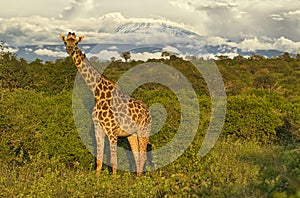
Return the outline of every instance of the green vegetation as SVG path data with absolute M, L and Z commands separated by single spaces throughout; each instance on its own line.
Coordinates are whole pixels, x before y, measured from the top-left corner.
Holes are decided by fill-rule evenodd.
M 143 177 L 137 179 L 134 173 L 119 171 L 117 176 L 112 176 L 107 166 L 103 166 L 103 172 L 99 178 L 95 177 L 94 157 L 84 146 L 78 135 L 73 118 L 72 109 L 72 91 L 77 69 L 69 58 L 43 63 L 40 59 L 29 63 L 23 59 L 18 60 L 14 54 L 7 53 L 0 55 L 0 134 L 0 197 L 7 197 L 202 197 L 300 197 L 300 56 L 293 58 L 287 53 L 270 60 L 256 55 L 248 59 L 237 57 L 231 60 L 225 57 L 215 61 L 223 76 L 227 94 L 227 114 L 223 131 L 214 148 L 203 158 L 198 157 L 198 153 L 210 120 L 210 100 L 204 79 L 191 63 L 174 56 L 169 60 L 147 60 L 151 62 L 159 62 L 172 66 L 185 75 L 192 84 L 198 96 L 201 115 L 198 132 L 193 142 L 182 156 L 167 166 L 151 172 L 146 172 Z M 153 83 L 138 88 L 133 96 L 144 101 L 149 105 L 160 102 L 166 107 L 167 113 L 166 122 L 161 131 L 151 137 L 153 149 L 158 149 L 173 138 L 178 127 L 180 118 L 180 107 L 175 95 L 166 87 Z M 123 62 L 111 62 L 104 72 L 106 76 L 116 80 L 129 69 L 144 62 L 139 61 Z M 95 65 L 102 66 L 95 59 Z

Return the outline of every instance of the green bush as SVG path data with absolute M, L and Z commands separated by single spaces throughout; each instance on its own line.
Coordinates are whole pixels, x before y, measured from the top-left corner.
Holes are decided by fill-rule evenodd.
M 239 95 L 239 96 L 228 97 L 227 104 L 227 111 L 224 129 L 223 128 L 223 132 L 225 136 L 233 137 L 235 139 L 241 139 L 249 141 L 254 141 L 266 143 L 270 143 L 277 139 L 277 129 L 283 125 L 283 114 L 280 109 L 276 108 L 273 103 L 265 98 L 254 95 L 248 96 Z
M 71 58 L 59 59 L 54 62 L 50 62 L 42 63 L 42 61 L 38 59 L 30 63 L 23 59 L 18 60 L 14 54 L 7 53 L 0 57 L 0 87 L 4 89 L 8 89 L 12 91 L 16 89 L 34 89 L 34 90 L 46 92 L 50 94 L 55 94 L 64 91 L 70 91 L 73 87 L 74 81 L 76 73 L 76 68 L 73 63 Z
M 4 161 L 12 163 L 23 164 L 31 161 L 31 158 L 41 154 L 46 158 L 50 158 L 54 157 L 59 158 L 61 162 L 71 165 L 75 163 L 83 163 L 87 167 L 91 168 L 93 161 L 93 156 L 86 150 L 79 137 L 74 124 L 72 113 L 72 100 L 70 92 L 63 92 L 54 96 L 49 96 L 43 93 L 38 93 L 32 90 L 22 90 L 20 89 L 13 92 L 6 92 L 2 90 L 2 96 L 0 104 L 0 129 L 1 133 L 0 148 L 0 161 Z

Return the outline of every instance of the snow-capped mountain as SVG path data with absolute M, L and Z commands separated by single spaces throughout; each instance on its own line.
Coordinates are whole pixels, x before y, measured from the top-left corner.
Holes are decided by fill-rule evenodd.
M 199 35 L 182 27 L 177 26 L 173 24 L 170 24 L 162 22 L 131 22 L 122 25 L 115 29 L 116 34 L 117 33 L 122 33 L 126 34 L 137 33 L 149 34 L 158 33 L 164 33 L 169 35 L 180 36 L 199 36 Z
M 244 49 L 244 42 L 235 43 L 222 38 L 216 37 L 201 36 L 182 25 L 170 22 L 160 21 L 137 21 L 135 22 L 118 23 L 118 24 L 111 33 L 107 33 L 106 37 L 102 38 L 99 38 L 99 43 L 83 43 L 79 46 L 90 56 L 98 56 L 102 60 L 110 60 L 112 57 L 119 58 L 121 52 L 130 51 L 132 55 L 132 59 L 139 59 L 146 60 L 149 58 L 160 58 L 162 51 L 167 51 L 182 56 L 191 55 L 196 56 L 200 56 L 208 58 L 215 58 L 215 56 L 222 55 L 233 57 L 240 55 L 245 56 L 251 56 L 252 54 L 256 54 L 268 57 L 278 56 L 285 52 L 273 49 L 269 50 L 254 50 Z M 54 60 L 58 58 L 62 58 L 67 56 L 64 45 L 36 45 L 16 47 L 12 47 L 6 46 L 6 50 L 16 53 L 19 57 L 31 61 L 38 58 L 44 61 L 49 60 Z M 86 35 L 86 41 L 88 41 L 88 35 Z

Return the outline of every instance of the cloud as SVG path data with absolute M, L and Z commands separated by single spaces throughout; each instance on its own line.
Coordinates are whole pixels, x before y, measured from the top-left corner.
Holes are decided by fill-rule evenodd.
M 6 52 L 17 53 L 19 50 L 19 48 L 8 47 L 4 47 L 4 52 Z
M 0 38 L 7 41 L 11 45 L 17 46 L 37 44 L 52 43 L 58 38 L 58 32 L 63 29 L 64 23 L 61 21 L 48 19 L 48 18 L 41 17 L 35 16 L 37 17 L 20 17 L 12 18 L 8 19 L 0 18 Z
M 258 39 L 256 36 L 255 38 L 251 39 L 246 39 L 239 43 L 238 46 L 242 51 L 247 52 L 252 52 L 258 50 L 270 50 L 274 49 L 272 43 L 263 41 Z
M 196 31 L 210 36 L 219 37 L 223 37 L 235 41 L 239 41 L 245 38 L 244 36 L 247 35 L 252 38 L 255 37 L 261 37 L 266 36 L 276 38 L 283 36 L 295 41 L 300 41 L 300 6 L 299 1 L 291 0 L 282 1 L 278 0 L 267 0 L 263 1 L 257 0 L 246 1 L 230 0 L 219 0 L 215 1 L 209 0 L 171 0 L 171 6 L 182 9 L 184 14 L 188 13 L 191 17 L 190 21 L 194 21 L 191 26 L 195 27 Z M 188 19 L 183 17 L 183 21 Z M 199 20 L 194 20 L 193 18 L 197 18 Z M 188 20 L 183 23 L 189 23 Z
M 70 31 L 74 31 L 84 33 L 90 37 L 96 36 L 101 39 L 106 34 L 110 34 L 113 30 L 124 22 L 148 18 L 161 19 L 167 21 L 173 21 L 179 24 L 184 24 L 199 34 L 217 37 L 222 37 L 230 40 L 239 41 L 243 40 L 246 36 L 252 38 L 266 36 L 273 38 L 278 38 L 282 36 L 294 41 L 300 41 L 300 7 L 299 0 L 263 0 L 240 1 L 236 0 L 167 0 L 163 1 L 159 0 L 131 0 L 130 3 L 126 1 L 112 0 L 108 1 L 104 0 L 69 0 L 69 4 L 67 7 L 68 1 L 62 3 L 57 0 L 47 1 L 28 0 L 26 3 L 22 2 L 15 4 L 9 1 L 5 4 L 9 7 L 0 8 L 0 13 L 4 13 L 1 17 L 13 17 L 7 10 L 15 14 L 14 18 L 8 18 L 0 19 L 0 38 L 4 37 L 9 39 L 10 43 L 21 45 L 23 43 L 30 42 L 34 43 L 39 42 L 42 38 L 42 42 L 53 42 L 54 37 L 48 33 L 55 34 Z M 34 8 L 23 5 L 36 5 Z M 60 6 L 54 6 L 52 5 L 60 3 Z M 51 15 L 49 10 L 53 10 L 53 15 Z M 16 17 L 25 15 L 28 17 Z M 61 7 L 59 15 L 59 8 L 56 7 Z M 30 16 L 39 16 L 40 18 Z M 47 16 L 46 18 L 40 17 Z
M 255 51 L 261 49 L 273 49 L 291 52 L 292 53 L 299 53 L 300 31 L 300 6 L 287 0 L 286 6 L 274 6 L 270 0 L 261 3 L 257 0 L 253 0 L 253 4 L 246 2 L 242 3 L 234 0 L 227 0 L 214 2 L 209 0 L 200 1 L 196 0 L 175 0 L 167 1 L 172 12 L 178 11 L 177 18 L 168 10 L 165 16 L 170 18 L 125 17 L 123 14 L 133 10 L 127 3 L 121 3 L 115 6 L 123 12 L 109 12 L 104 15 L 97 11 L 100 5 L 98 1 L 88 0 L 72 0 L 69 8 L 62 12 L 61 18 L 49 18 L 37 16 L 33 17 L 0 18 L 0 39 L 7 41 L 10 46 L 42 45 L 49 44 L 62 44 L 58 36 L 60 34 L 65 34 L 70 31 L 82 35 L 86 36 L 85 43 L 114 43 L 119 44 L 156 45 L 161 44 L 170 45 L 175 42 L 178 43 L 190 43 L 190 49 L 207 44 L 212 46 L 227 45 L 232 48 L 239 48 L 245 51 Z M 190 29 L 205 33 L 201 36 L 188 35 Z M 112 6 L 117 0 L 112 0 L 108 5 Z M 120 7 L 128 5 L 124 12 Z M 107 51 L 117 51 L 117 48 L 112 48 Z M 184 11 L 179 12 L 180 8 L 184 8 Z M 56 52 L 60 50 L 55 49 L 51 51 Z M 266 8 L 267 3 L 271 6 Z M 167 5 L 162 3 L 164 8 Z M 194 25 L 192 28 L 188 25 Z
M 57 57 L 61 57 L 63 58 L 68 56 L 66 52 L 57 51 L 53 51 L 48 49 L 37 49 L 39 50 L 35 50 L 34 53 L 41 56 Z
M 65 19 L 69 19 L 84 18 L 88 18 L 92 16 L 93 16 L 95 4 L 94 0 L 72 0 L 70 1 L 71 5 L 65 8 L 63 12 L 59 15 L 60 18 Z
M 208 37 L 207 38 L 205 42 L 206 45 L 217 46 L 223 45 L 227 45 L 231 47 L 237 47 L 237 43 L 230 41 L 228 39 L 216 36 L 217 37 L 210 36 Z
M 32 52 L 34 50 L 31 48 L 25 48 L 25 51 Z
M 82 48 L 86 50 L 88 50 L 92 47 L 88 46 L 83 46 Z
M 161 57 L 161 52 L 152 53 L 146 52 L 142 53 L 132 53 L 131 55 L 131 59 L 138 60 L 147 61 L 149 59 L 160 59 Z
M 200 5 L 195 9 L 198 10 L 213 10 L 228 9 L 233 8 L 238 6 L 235 4 L 223 1 L 224 2 L 218 1 L 213 1 L 202 5 Z
M 176 54 L 182 54 L 182 52 L 178 49 L 175 47 L 171 46 L 167 46 L 163 48 L 163 52 L 164 51 Z
M 110 13 L 98 18 L 89 18 L 89 20 L 78 18 L 71 21 L 53 18 L 52 19 L 41 17 L 19 17 L 8 19 L 0 18 L 0 38 L 7 41 L 11 45 L 16 46 L 48 44 L 56 44 L 61 43 L 58 34 L 67 34 L 68 31 L 74 32 L 78 35 L 85 35 L 86 37 L 85 42 L 91 43 L 95 43 L 100 41 L 107 42 L 123 43 L 140 42 L 140 44 L 151 43 L 160 43 L 161 41 L 172 42 L 176 40 L 183 39 L 174 35 L 170 38 L 170 32 L 159 32 L 164 23 L 166 31 L 168 26 L 172 26 L 180 28 L 184 30 L 185 25 L 159 19 L 145 18 L 125 18 L 119 13 Z M 152 24 L 149 29 L 145 28 L 138 32 L 130 34 L 120 34 L 116 32 L 118 27 L 124 27 L 130 24 L 146 24 Z
M 250 39 L 246 39 L 241 42 L 237 44 L 237 47 L 241 49 L 246 52 L 250 52 L 260 50 L 277 50 L 285 52 L 295 53 L 299 53 L 300 49 L 300 42 L 295 42 L 291 40 L 284 37 L 281 37 L 276 39 L 266 38 L 268 37 L 262 38 L 258 38 L 257 37 Z
M 270 17 L 272 17 L 272 20 L 279 21 L 281 21 L 285 19 L 279 14 L 271 14 Z
M 94 53 L 88 53 L 87 56 L 88 57 L 90 58 L 96 56 L 94 57 L 99 57 L 100 60 L 111 60 L 112 57 L 118 58 L 120 57 L 120 53 L 116 51 L 105 50 L 101 50 L 100 52 L 96 54 Z
M 101 50 L 100 52 L 96 54 L 92 53 L 88 53 L 87 55 L 89 58 L 93 57 L 97 57 L 102 61 L 109 61 L 113 57 L 117 59 L 122 59 L 120 55 L 120 52 L 116 51 L 105 50 Z M 136 52 L 137 53 L 131 52 L 131 59 L 134 60 L 139 60 L 146 61 L 146 60 L 154 58 L 157 59 L 161 58 L 161 52 L 149 53 L 151 52 L 140 52 L 142 53 Z
M 118 47 L 114 45 L 114 46 L 109 47 L 110 50 L 118 50 Z

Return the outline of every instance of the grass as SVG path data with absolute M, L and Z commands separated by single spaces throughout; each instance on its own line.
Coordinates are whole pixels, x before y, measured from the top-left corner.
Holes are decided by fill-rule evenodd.
M 117 176 L 112 176 L 106 167 L 102 172 L 99 178 L 95 176 L 95 171 L 87 169 L 78 164 L 73 167 L 68 167 L 57 160 L 53 159 L 44 161 L 38 158 L 33 159 L 31 163 L 26 163 L 22 166 L 5 164 L 1 164 L 0 189 L 0 196 L 3 197 L 277 197 L 300 197 L 299 174 L 299 163 L 294 159 L 300 159 L 299 151 L 285 148 L 281 146 L 267 145 L 261 145 L 250 142 L 242 142 L 227 140 L 219 140 L 219 141 L 209 154 L 202 158 L 197 157 L 197 148 L 192 146 L 188 150 L 185 154 L 169 165 L 160 169 L 150 172 L 145 173 L 141 178 L 136 178 L 134 173 L 119 171 Z

